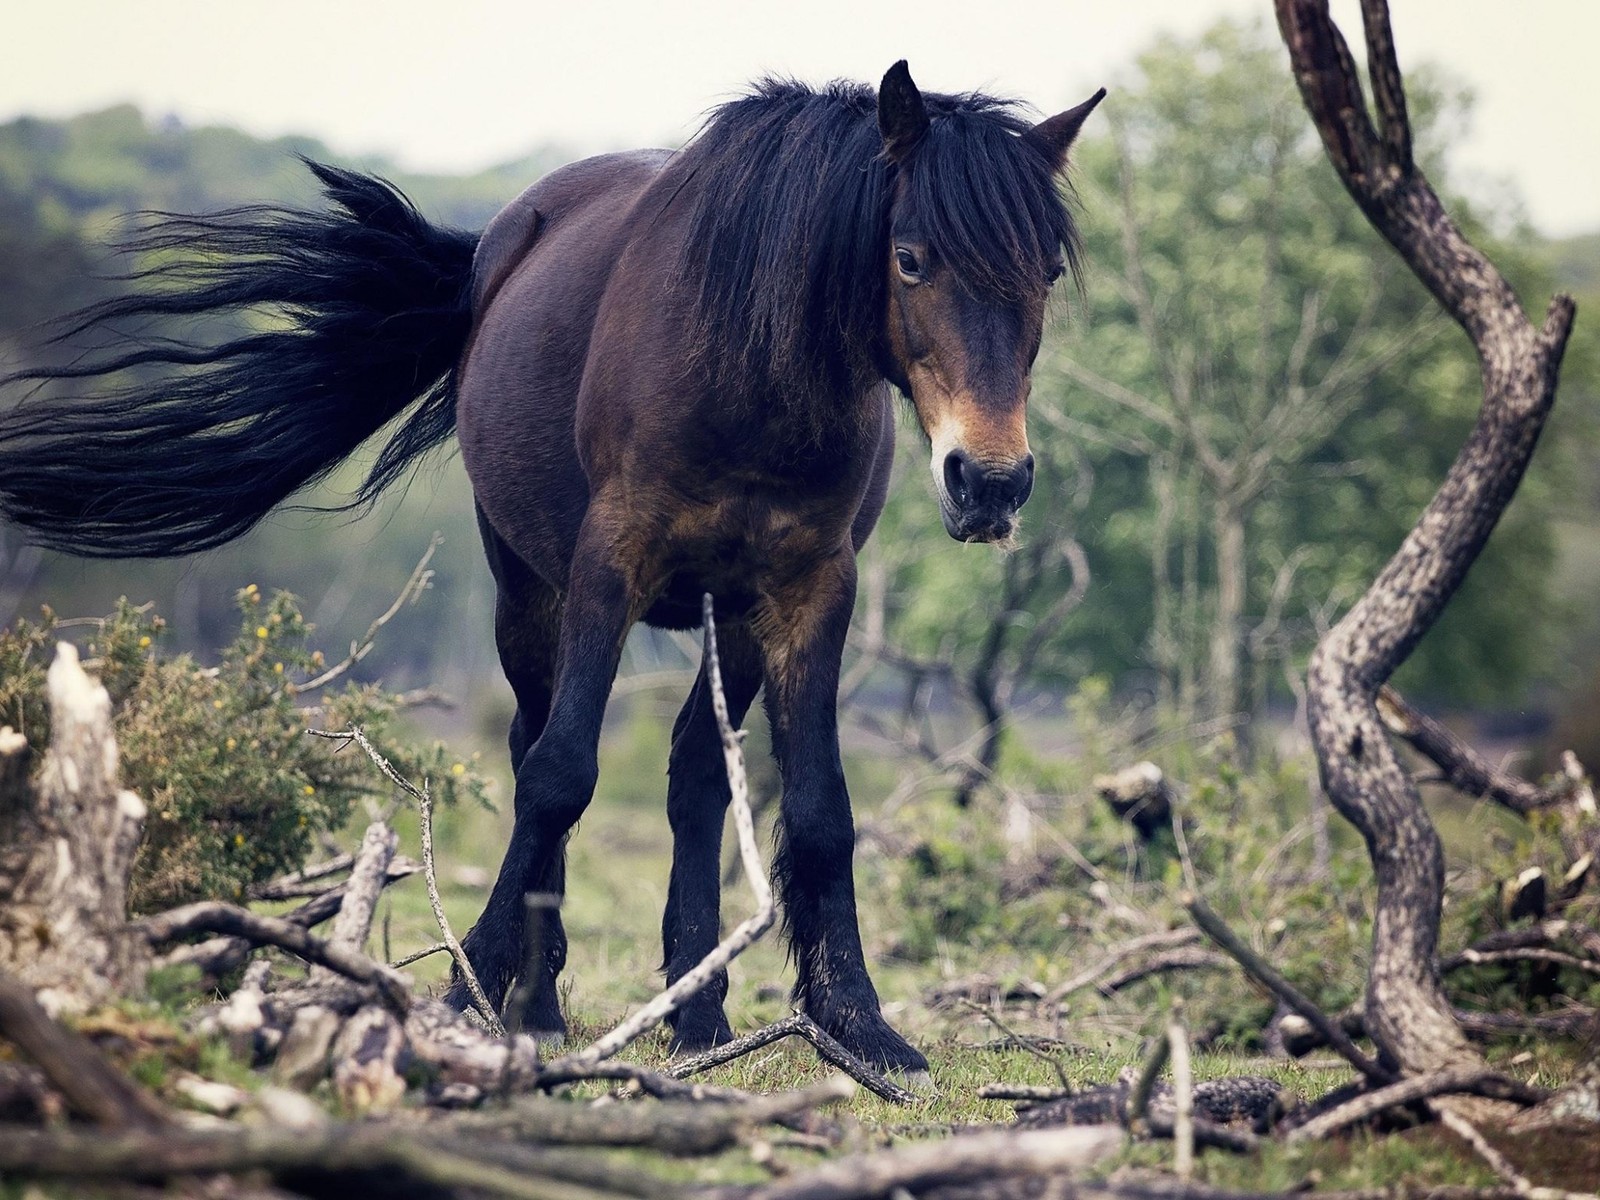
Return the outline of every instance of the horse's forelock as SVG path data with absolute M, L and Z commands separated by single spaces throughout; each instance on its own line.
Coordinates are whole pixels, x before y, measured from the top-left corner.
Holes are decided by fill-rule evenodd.
M 893 168 L 883 156 L 872 87 L 837 82 L 821 90 L 770 77 L 714 111 L 683 157 L 697 184 L 678 271 L 693 295 L 699 358 L 713 387 L 799 399 L 861 388 L 875 376 L 872 352 L 884 309 L 887 270 L 882 258 L 893 198 L 892 171 L 906 171 L 905 201 L 916 208 L 927 233 L 964 286 L 980 295 L 1009 300 L 1039 286 L 1042 273 L 1059 253 L 1077 271 L 1077 235 L 1046 156 L 1019 135 L 1030 125 L 1012 104 L 984 95 L 924 96 L 933 125 L 908 162 Z

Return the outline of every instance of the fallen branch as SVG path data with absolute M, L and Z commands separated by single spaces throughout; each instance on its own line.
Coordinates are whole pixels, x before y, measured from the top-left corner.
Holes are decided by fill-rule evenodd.
M 1579 1193 L 1557 1188 L 1534 1186 L 1515 1166 L 1490 1144 L 1476 1128 L 1459 1113 L 1439 1106 L 1431 1106 L 1444 1125 L 1463 1139 L 1494 1173 L 1511 1186 L 1516 1194 L 1529 1200 L 1596 1200 L 1595 1193 Z
M 1492 950 L 1467 949 L 1445 959 L 1440 964 L 1441 971 L 1446 973 L 1469 966 L 1501 963 L 1536 962 L 1579 970 L 1591 975 L 1600 976 L 1600 962 L 1581 958 L 1570 954 L 1539 947 L 1524 947 Z
M 281 901 L 320 894 L 326 890 L 326 885 L 317 883 L 329 876 L 350 869 L 354 862 L 354 854 L 345 853 L 269 881 L 249 885 L 246 889 L 246 898 L 252 901 Z
M 712 1104 L 674 1100 L 588 1106 L 544 1096 L 521 1096 L 502 1109 L 462 1114 L 442 1123 L 454 1136 L 491 1135 L 542 1144 L 643 1147 L 678 1155 L 713 1154 L 737 1143 L 748 1131 L 763 1125 L 787 1121 L 823 1106 L 846 1101 L 855 1096 L 856 1086 L 843 1076 L 834 1076 L 803 1089 Z
M 1147 950 L 1176 948 L 1190 945 L 1200 940 L 1201 934 L 1195 929 L 1162 930 L 1133 938 L 1114 947 L 1093 966 L 1070 977 L 1050 989 L 1041 1000 L 1042 1005 L 1057 1005 L 1068 995 L 1100 980 L 1127 958 Z
M 160 1129 L 169 1121 L 163 1106 L 150 1094 L 112 1067 L 86 1038 L 54 1021 L 36 1000 L 31 989 L 9 972 L 0 968 L 0 1037 L 13 1045 L 42 1070 L 48 1082 L 62 1094 L 71 1110 L 107 1130 L 132 1129 Z
M 712 703 L 722 741 L 735 827 L 744 871 L 757 900 L 757 910 L 695 966 L 621 1024 L 583 1050 L 554 1061 L 552 1067 L 593 1064 L 610 1057 L 659 1024 L 684 1001 L 701 990 L 736 957 L 769 930 L 776 918 L 776 907 L 756 843 L 740 736 L 731 726 L 720 674 L 712 598 L 708 592 L 703 598 L 707 675 L 712 691 Z
M 1111 995 L 1147 978 L 1174 971 L 1215 969 L 1226 965 L 1227 959 L 1197 947 L 1184 947 L 1164 952 L 1136 965 L 1097 985 L 1102 994 Z
M 1529 1104 L 1537 1103 L 1546 1093 L 1497 1072 L 1478 1069 L 1453 1069 L 1409 1078 L 1364 1093 L 1289 1130 L 1285 1141 L 1296 1143 L 1320 1139 L 1397 1107 L 1448 1094 L 1469 1094 Z
M 198 968 L 207 979 L 216 979 L 244 965 L 256 946 L 247 939 L 236 937 L 215 937 L 202 942 L 178 946 L 156 959 L 152 966 L 157 969 L 187 966 Z M 341 883 L 316 892 L 303 904 L 280 918 L 309 930 L 336 916 L 344 903 L 345 885 Z M 408 877 L 421 869 L 420 863 L 404 857 L 391 860 L 384 878 L 384 886 Z M 405 966 L 409 960 L 403 960 L 393 966 Z
M 1385 726 L 1441 769 L 1443 782 L 1466 796 L 1488 799 L 1522 815 L 1579 797 L 1582 780 L 1563 775 L 1557 786 L 1545 788 L 1500 770 L 1442 724 L 1414 708 L 1387 684 L 1379 689 L 1375 706 Z
M 1071 1082 L 1062 1064 L 1033 1040 L 1015 1031 L 1002 1021 L 998 1015 L 991 1010 L 962 997 L 962 1005 L 986 1019 L 1003 1035 L 1018 1047 L 1049 1065 L 1057 1076 L 1062 1093 L 1069 1094 L 1072 1090 Z
M 365 832 L 362 844 L 356 855 L 339 909 L 328 937 L 328 944 L 358 952 L 364 952 L 378 898 L 386 882 L 388 867 L 398 846 L 398 837 L 385 821 L 373 821 Z M 339 974 L 319 966 L 310 972 L 308 982 L 313 984 L 329 982 Z
M 272 945 L 295 954 L 314 965 L 323 966 L 350 980 L 375 986 L 388 1004 L 398 1012 L 405 1013 L 411 1000 L 409 983 L 405 976 L 357 951 L 334 945 L 287 920 L 259 915 L 226 903 L 211 901 L 192 904 L 133 923 L 129 928 L 141 934 L 151 946 L 159 946 L 196 933 L 219 933 L 243 938 L 256 945 Z
M 151 964 L 158 969 L 185 966 L 197 967 L 208 979 L 216 979 L 243 965 L 256 947 L 248 939 L 235 937 L 215 937 L 202 942 L 175 947 Z M 304 903 L 280 918 L 309 930 L 336 916 L 343 906 L 347 886 L 342 883 L 313 892 Z M 390 862 L 383 883 L 384 887 L 406 878 L 420 870 L 422 866 L 409 858 L 397 857 Z M 408 959 L 392 965 L 398 967 L 416 959 Z
M 1032 1105 L 1063 1099 L 1074 1094 L 1071 1088 L 993 1083 L 980 1086 L 976 1094 L 978 1098 L 1021 1103 Z
M 978 1133 L 946 1140 L 850 1156 L 757 1188 L 729 1186 L 705 1190 L 699 1200 L 867 1200 L 925 1188 L 1079 1170 L 1095 1165 L 1121 1149 L 1126 1135 L 1114 1126 L 1035 1130 L 1012 1130 Z
M 680 1187 L 659 1178 L 569 1151 L 486 1142 L 469 1146 L 438 1131 L 382 1124 L 358 1125 L 341 1123 L 310 1129 L 275 1126 L 233 1126 L 220 1130 L 179 1130 L 114 1134 L 6 1128 L 0 1135 L 0 1173 L 12 1179 L 67 1179 L 154 1183 L 183 1176 L 264 1172 L 302 1187 L 320 1180 L 319 1195 L 340 1184 L 351 1194 L 368 1194 L 374 1173 L 382 1173 L 384 1196 L 432 1200 L 461 1191 L 511 1200 L 597 1200 L 618 1195 L 667 1199 L 684 1193 Z
M 885 1100 L 902 1105 L 918 1102 L 917 1094 L 897 1084 L 859 1059 L 804 1013 L 796 1011 L 789 1016 L 749 1034 L 669 1065 L 667 1073 L 681 1079 L 724 1064 L 789 1036 L 800 1036 L 812 1045 L 823 1060 L 844 1071 L 864 1087 Z
M 1394 1075 L 1361 1051 L 1339 1025 L 1239 939 L 1197 893 L 1185 893 L 1180 899 L 1199 927 L 1222 949 L 1235 959 L 1245 971 L 1312 1025 L 1329 1045 L 1344 1057 L 1366 1078 L 1381 1085 L 1393 1081 Z

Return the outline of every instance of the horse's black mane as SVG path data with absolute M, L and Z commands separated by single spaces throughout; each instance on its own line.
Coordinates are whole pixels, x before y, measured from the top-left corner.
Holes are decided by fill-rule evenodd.
M 792 81 L 766 78 L 748 94 L 717 108 L 679 164 L 693 173 L 692 228 L 684 247 L 680 275 L 695 293 L 703 361 L 715 387 L 789 401 L 859 390 L 880 374 L 874 351 L 885 301 L 888 224 L 896 170 L 910 171 L 908 200 L 920 218 L 922 229 L 963 286 L 981 297 L 1004 300 L 1027 294 L 1059 256 L 1077 278 L 1080 242 L 1050 156 L 1021 135 L 1032 123 L 1010 102 L 984 95 L 923 95 L 932 125 L 903 168 L 883 156 L 873 87 L 840 81 L 818 91 Z

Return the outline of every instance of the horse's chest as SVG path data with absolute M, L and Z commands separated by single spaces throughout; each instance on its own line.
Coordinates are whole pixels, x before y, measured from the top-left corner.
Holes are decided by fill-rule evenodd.
M 702 595 L 712 593 L 720 615 L 738 618 L 755 606 L 764 593 L 802 578 L 839 550 L 847 535 L 848 521 L 839 528 L 829 514 L 733 497 L 718 503 L 689 506 L 679 513 L 659 545 L 661 582 L 657 600 L 645 617 L 651 624 L 685 628 L 699 623 Z

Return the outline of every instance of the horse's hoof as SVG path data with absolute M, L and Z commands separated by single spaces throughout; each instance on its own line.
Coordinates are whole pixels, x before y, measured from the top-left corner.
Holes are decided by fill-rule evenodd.
M 915 1094 L 922 1100 L 933 1100 L 941 1094 L 928 1069 L 907 1070 L 896 1068 L 888 1071 L 888 1078 Z

